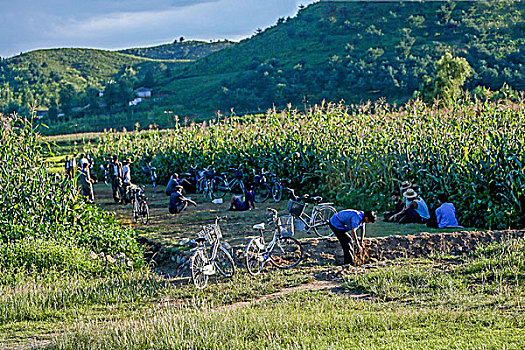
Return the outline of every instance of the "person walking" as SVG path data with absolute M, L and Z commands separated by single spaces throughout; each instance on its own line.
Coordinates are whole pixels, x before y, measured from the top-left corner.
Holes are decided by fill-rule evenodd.
M 343 252 L 344 260 L 343 265 L 349 264 L 354 265 L 355 263 L 355 251 L 359 252 L 363 250 L 364 245 L 363 244 L 365 233 L 365 223 L 374 223 L 377 217 L 376 213 L 372 211 L 363 211 L 352 209 L 347 209 L 334 214 L 329 221 L 329 226 L 340 242 Z M 361 230 L 359 239 L 357 235 L 357 230 Z
M 87 198 L 88 202 L 93 203 L 94 201 L 94 193 L 92 184 L 95 182 L 91 178 L 89 172 L 89 167 L 88 163 L 83 163 L 83 168 L 79 171 L 79 175 L 77 183 L 78 188 L 80 193 Z
M 111 161 L 109 165 L 109 174 L 112 188 L 113 196 L 115 203 L 120 203 L 120 198 L 122 183 L 122 165 L 119 161 L 117 155 L 113 155 Z

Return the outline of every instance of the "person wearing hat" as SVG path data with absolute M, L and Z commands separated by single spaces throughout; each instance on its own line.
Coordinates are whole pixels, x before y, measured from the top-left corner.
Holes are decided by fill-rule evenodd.
M 188 204 L 189 203 L 195 206 L 198 204 L 189 198 L 183 196 L 182 194 L 183 188 L 180 184 L 175 187 L 175 192 L 174 192 L 170 194 L 169 209 L 169 213 L 174 214 L 179 213 L 186 209 Z
M 411 182 L 407 181 L 403 181 L 400 186 L 400 192 L 403 193 L 407 190 L 411 188 L 412 188 L 413 184 Z
M 343 265 L 349 264 L 354 265 L 355 261 L 354 251 L 359 252 L 363 250 L 363 244 L 365 232 L 365 224 L 375 222 L 377 217 L 375 212 L 371 211 L 363 211 L 351 209 L 347 209 L 334 214 L 329 221 L 329 226 L 340 242 L 343 251 L 344 259 Z M 357 236 L 357 230 L 360 230 L 360 240 Z
M 121 191 L 122 199 L 122 203 L 124 204 L 129 201 L 129 188 L 131 185 L 131 166 L 132 162 L 130 158 L 128 158 L 123 161 L 122 174 L 122 187 Z
M 424 200 L 411 188 L 409 188 L 402 194 L 406 202 L 405 207 L 402 211 L 397 214 L 393 216 L 393 220 L 396 220 L 400 223 L 426 223 L 430 218 L 428 207 Z

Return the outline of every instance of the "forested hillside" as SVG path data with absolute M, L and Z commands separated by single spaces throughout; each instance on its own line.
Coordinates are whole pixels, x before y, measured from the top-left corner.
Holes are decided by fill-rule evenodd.
M 233 42 L 227 40 L 207 43 L 202 41 L 184 41 L 182 37 L 178 43 L 176 39 L 173 43 L 150 47 L 136 48 L 121 50 L 119 52 L 130 55 L 154 59 L 160 59 L 171 60 L 175 59 L 180 60 L 193 60 L 204 57 L 208 55 L 221 50 L 234 44 Z
M 114 100 L 105 102 L 108 107 L 81 113 L 67 113 L 60 125 L 87 125 L 92 120 L 100 120 L 97 126 L 86 130 L 128 126 L 137 121 L 143 125 L 153 122 L 162 127 L 170 126 L 170 115 L 200 119 L 212 117 L 217 110 L 229 112 L 232 107 L 238 113 L 263 111 L 274 106 L 280 108 L 290 104 L 301 107 L 326 100 L 356 103 L 383 98 L 393 103 L 406 102 L 435 72 L 435 64 L 445 52 L 467 60 L 471 70 L 464 87 L 479 94 L 490 95 L 482 86 L 494 91 L 506 85 L 515 90 L 525 90 L 525 3 L 516 1 L 431 2 L 334 2 L 322 1 L 300 9 L 296 17 L 279 19 L 276 24 L 235 45 L 224 43 L 227 47 L 192 62 L 176 63 L 147 59 L 139 60 L 128 55 L 91 50 L 84 54 L 77 50 L 38 51 L 4 60 L 0 65 L 0 107 L 7 113 L 34 100 L 43 108 L 71 109 L 72 105 L 85 105 L 85 95 L 95 99 L 92 91 L 86 94 L 88 85 L 100 86 L 111 79 L 115 84 L 150 87 L 153 91 L 153 98 L 137 106 L 127 107 L 129 88 L 113 89 Z M 151 48 L 124 50 L 131 54 L 156 58 L 205 56 L 194 46 L 195 54 L 183 54 L 190 42 L 181 42 Z M 72 93 L 68 82 L 76 88 Z M 213 50 L 209 43 L 205 50 Z

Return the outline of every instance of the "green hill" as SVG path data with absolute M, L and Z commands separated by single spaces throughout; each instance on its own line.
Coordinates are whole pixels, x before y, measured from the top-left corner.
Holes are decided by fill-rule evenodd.
M 153 59 L 172 60 L 174 59 L 179 60 L 194 60 L 204 57 L 228 47 L 232 46 L 234 43 L 226 40 L 217 42 L 189 41 L 178 42 L 150 47 L 128 49 L 117 51 L 126 54 Z
M 0 106 L 5 113 L 23 109 L 29 104 L 42 108 L 49 108 L 61 100 L 61 92 L 67 87 L 76 99 L 76 104 L 81 105 L 86 102 L 83 95 L 91 89 L 98 93 L 98 90 L 109 82 L 123 77 L 130 78 L 144 78 L 147 72 L 153 70 L 164 71 L 182 63 L 146 59 L 115 52 L 90 49 L 59 49 L 39 50 L 26 53 L 0 61 Z
M 122 85 L 145 86 L 152 88 L 154 98 L 131 108 L 124 103 L 132 94 L 125 94 L 116 105 L 106 101 L 109 107 L 71 116 L 85 119 L 69 120 L 69 124 L 86 126 L 85 131 L 114 127 L 131 126 L 137 121 L 142 125 L 153 123 L 163 127 L 170 126 L 172 114 L 193 119 L 208 119 L 218 110 L 228 113 L 232 107 L 238 113 L 263 111 L 274 106 L 281 108 L 289 104 L 301 107 L 327 100 L 355 103 L 382 98 L 394 103 L 405 103 L 418 90 L 426 76 L 434 75 L 434 64 L 446 51 L 466 59 L 473 69 L 464 87 L 471 90 L 481 85 L 497 91 L 506 83 L 515 90 L 525 90 L 525 3 L 519 1 L 427 2 L 336 2 L 322 1 L 301 9 L 295 17 L 278 20 L 277 24 L 250 38 L 208 54 L 214 47 L 207 43 L 203 54 L 195 42 L 172 44 L 149 48 L 124 50 L 128 53 L 155 58 L 188 57 L 203 57 L 193 62 L 173 63 L 93 50 L 96 58 L 71 50 L 38 51 L 9 59 L 0 64 L 0 108 L 5 109 L 13 91 L 20 104 L 37 97 L 39 105 L 49 106 L 49 91 L 58 91 L 67 81 L 78 87 L 101 84 L 109 78 Z M 43 63 L 38 57 L 52 52 L 54 56 Z M 192 46 L 194 54 L 183 54 L 187 44 Z M 59 67 L 53 67 L 54 61 L 61 62 Z M 63 110 L 61 97 L 57 106 Z M 35 80 L 41 88 L 35 91 Z

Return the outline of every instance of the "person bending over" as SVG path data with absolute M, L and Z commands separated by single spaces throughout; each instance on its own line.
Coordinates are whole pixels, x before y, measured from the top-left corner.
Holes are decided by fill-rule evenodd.
M 242 202 L 241 197 L 235 196 L 233 196 L 231 200 L 230 205 L 229 211 L 243 211 L 255 209 L 255 195 L 253 190 L 253 186 L 247 186 L 247 189 L 244 202 Z
M 334 214 L 330 219 L 329 226 L 332 230 L 339 241 L 343 250 L 344 260 L 343 264 L 355 264 L 354 245 L 358 253 L 363 249 L 363 244 L 365 233 L 365 223 L 372 223 L 376 221 L 376 214 L 372 211 L 363 211 L 351 209 L 347 209 Z M 357 230 L 360 230 L 360 237 L 358 240 Z
M 188 198 L 183 196 L 182 193 L 183 187 L 179 185 L 177 186 L 176 187 L 175 192 L 171 193 L 170 197 L 169 206 L 169 213 L 174 214 L 179 213 L 186 209 L 188 204 L 189 203 L 195 206 L 197 206 L 196 202 Z

